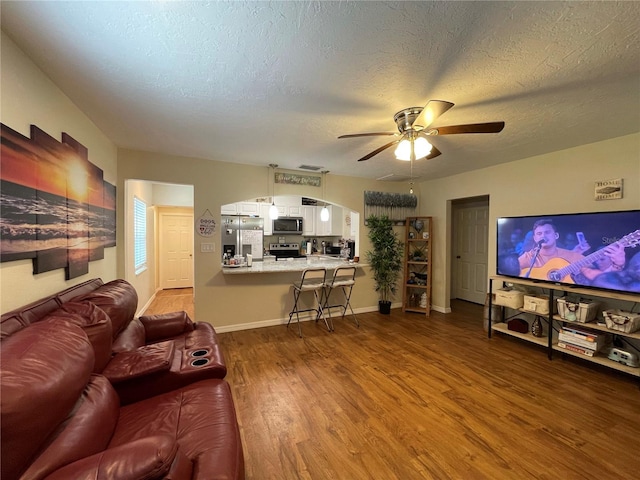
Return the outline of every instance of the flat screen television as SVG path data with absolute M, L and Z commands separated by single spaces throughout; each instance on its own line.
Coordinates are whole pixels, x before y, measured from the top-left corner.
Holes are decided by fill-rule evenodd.
M 625 211 L 527 216 L 497 218 L 497 273 L 506 276 L 567 285 L 573 284 L 585 287 L 640 294 L 640 210 Z

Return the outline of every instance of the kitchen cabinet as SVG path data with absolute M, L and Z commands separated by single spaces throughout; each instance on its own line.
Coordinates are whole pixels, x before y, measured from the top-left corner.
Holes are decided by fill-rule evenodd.
M 301 205 L 297 205 L 295 206 L 287 206 L 287 215 L 293 217 L 302 217 L 302 207 Z
M 316 236 L 316 206 L 301 206 L 302 212 L 301 210 L 303 221 L 303 236 Z
M 250 215 L 259 216 L 261 212 L 260 209 L 260 204 L 256 202 L 243 202 L 238 204 L 239 209 L 238 210 L 239 215 Z
M 316 206 L 316 236 L 337 236 L 342 237 L 343 230 L 342 229 L 342 208 L 334 205 L 326 205 L 329 212 L 329 221 L 323 222 L 320 218 L 323 206 Z
M 431 308 L 432 282 L 431 266 L 432 262 L 432 217 L 407 217 L 405 227 L 404 271 L 403 292 L 403 312 L 413 312 L 422 313 L 429 317 Z
M 238 213 L 237 206 L 237 204 L 228 204 L 226 205 L 222 205 L 221 210 L 221 214 L 224 215 L 234 215 Z
M 260 204 L 260 217 L 264 219 L 263 225 L 264 235 L 272 235 L 272 221 L 269 214 L 269 210 L 272 204 L 265 203 Z

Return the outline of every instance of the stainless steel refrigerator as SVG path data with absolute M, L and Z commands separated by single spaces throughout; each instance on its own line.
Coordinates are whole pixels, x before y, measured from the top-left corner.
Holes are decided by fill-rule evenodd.
M 250 253 L 253 257 L 253 260 L 263 260 L 264 219 L 255 217 L 235 215 L 233 216 L 222 216 L 222 240 L 223 252 L 232 255 L 239 254 L 245 256 Z

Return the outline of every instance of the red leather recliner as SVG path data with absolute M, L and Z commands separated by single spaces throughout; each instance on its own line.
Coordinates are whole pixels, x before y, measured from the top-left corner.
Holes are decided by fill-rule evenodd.
M 213 326 L 205 322 L 193 322 L 185 312 L 179 312 L 135 318 L 138 300 L 137 293 L 130 283 L 121 279 L 104 284 L 101 279 L 93 279 L 3 315 L 0 321 L 0 337 L 4 339 L 23 328 L 47 318 L 70 321 L 82 327 L 88 335 L 95 350 L 95 360 L 94 373 L 101 373 L 112 382 L 124 405 L 181 387 L 197 381 L 212 378 L 225 378 L 226 366 Z
M 204 380 L 122 407 L 118 395 L 109 381 L 103 376 L 92 373 L 95 364 L 94 347 L 83 329 L 71 321 L 49 316 L 3 339 L 0 351 L 1 467 L 0 473 L 3 480 L 122 479 L 243 479 L 244 475 L 242 446 L 229 385 L 222 379 Z

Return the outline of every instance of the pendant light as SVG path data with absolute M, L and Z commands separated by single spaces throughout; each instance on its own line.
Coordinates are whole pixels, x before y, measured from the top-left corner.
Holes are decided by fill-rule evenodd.
M 272 204 L 269 209 L 269 215 L 270 219 L 274 220 L 278 219 L 278 210 L 275 204 L 275 169 L 279 166 L 276 164 L 269 164 L 270 169 L 269 170 L 270 175 L 269 175 L 272 180 L 273 184 L 272 193 Z M 273 170 L 273 172 L 270 171 Z
M 322 197 L 324 204 L 323 208 L 321 209 L 320 216 L 320 221 L 325 222 L 329 221 L 329 217 L 330 217 L 328 208 L 327 207 L 325 193 L 326 195 L 326 186 L 325 188 L 326 180 L 326 175 L 329 171 L 324 170 L 326 171 L 322 171 L 323 178 L 322 179 Z

